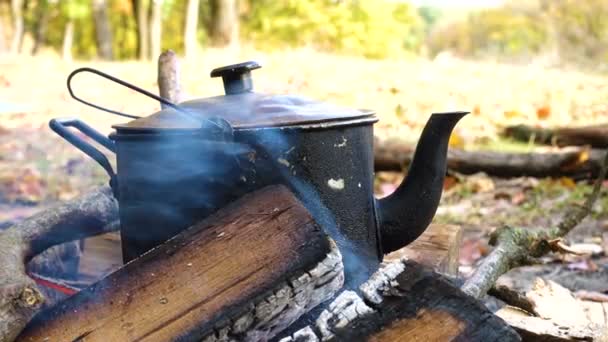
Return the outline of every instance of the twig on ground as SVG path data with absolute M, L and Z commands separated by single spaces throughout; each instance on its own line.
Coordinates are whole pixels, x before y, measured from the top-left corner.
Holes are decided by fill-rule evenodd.
M 602 184 L 605 178 L 608 167 L 608 152 L 607 152 L 598 176 L 594 184 L 593 189 L 582 206 L 573 205 L 566 211 L 557 227 L 537 230 L 505 226 L 492 233 L 489 244 L 495 246 L 491 253 L 485 258 L 477 269 L 461 288 L 466 293 L 476 298 L 483 297 L 501 275 L 513 268 L 524 264 L 532 258 L 537 258 L 551 251 L 552 247 L 550 241 L 558 239 L 566 235 L 584 219 L 589 214 L 601 191 Z

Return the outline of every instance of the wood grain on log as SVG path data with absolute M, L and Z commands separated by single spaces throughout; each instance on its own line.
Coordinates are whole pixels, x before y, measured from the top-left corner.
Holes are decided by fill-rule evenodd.
M 17 341 L 41 341 L 47 337 L 52 341 L 72 341 L 85 336 L 87 341 L 117 341 L 220 340 L 226 336 L 241 340 L 262 340 L 269 338 L 318 303 L 329 297 L 343 285 L 343 275 L 341 259 L 332 241 L 325 235 L 306 210 L 285 187 L 273 186 L 258 191 L 244 197 L 118 270 L 101 281 L 71 297 L 51 310 L 38 314 L 19 337 Z
M 459 254 L 463 235 L 463 231 L 461 227 L 457 225 L 431 224 L 420 237 L 409 245 L 384 256 L 384 262 L 390 262 L 406 258 L 427 266 L 440 273 L 452 276 L 458 276 Z
M 346 291 L 336 298 L 320 316 L 315 325 L 301 330 L 291 336 L 283 338 L 280 342 L 329 341 L 436 341 L 452 340 L 473 341 L 519 341 L 519 336 L 505 322 L 495 316 L 476 300 L 466 295 L 441 276 L 411 261 L 396 262 L 386 265 L 361 287 L 362 297 L 351 291 Z
M 464 174 L 470 174 L 484 172 L 491 176 L 504 177 L 516 177 L 525 176 L 540 177 L 563 176 L 595 176 L 602 166 L 603 150 L 591 150 L 584 148 L 566 148 L 556 152 L 509 153 L 490 151 L 466 151 L 450 147 L 448 151 L 448 170 Z M 402 171 L 410 164 L 413 156 L 413 146 L 405 142 L 397 140 L 391 140 L 383 142 L 375 140 L 375 171 Z

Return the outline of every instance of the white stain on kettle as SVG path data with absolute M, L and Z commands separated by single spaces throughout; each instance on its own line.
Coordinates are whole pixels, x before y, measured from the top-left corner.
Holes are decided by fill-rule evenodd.
M 332 179 L 329 179 L 327 182 L 328 186 L 333 189 L 336 190 L 343 190 L 344 188 L 344 179 L 341 178 L 336 180 Z
M 345 147 L 347 145 L 347 141 L 349 141 L 344 137 L 342 137 L 343 141 L 342 142 L 338 144 L 334 144 L 334 147 Z

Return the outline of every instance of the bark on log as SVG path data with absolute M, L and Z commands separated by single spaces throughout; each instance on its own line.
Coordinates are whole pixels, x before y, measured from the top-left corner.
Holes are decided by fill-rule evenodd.
M 519 177 L 523 176 L 542 177 L 555 177 L 559 176 L 586 177 L 597 175 L 602 164 L 603 150 L 591 150 L 584 148 L 568 148 L 557 152 L 507 153 L 488 151 L 466 151 L 454 148 L 450 148 L 448 152 L 448 170 L 463 174 L 471 174 L 479 172 L 484 172 L 491 176 L 504 177 Z M 384 142 L 375 141 L 375 171 L 402 171 L 410 164 L 413 156 L 413 145 L 397 140 L 392 140 Z
M 386 265 L 361 287 L 362 297 L 351 291 L 345 291 L 319 316 L 316 323 L 280 340 L 281 342 L 326 341 L 440 341 L 451 340 L 474 341 L 519 341 L 519 336 L 503 320 L 495 316 L 480 303 L 462 292 L 439 274 L 430 271 L 411 261 L 399 261 Z
M 524 142 L 533 142 L 543 144 L 561 146 L 590 146 L 596 148 L 604 148 L 608 147 L 608 125 L 599 125 L 576 127 L 560 127 L 552 129 L 546 128 L 534 127 L 526 125 L 507 126 L 502 135 Z
M 343 284 L 343 270 L 340 256 L 334 243 L 325 235 L 306 210 L 287 189 L 281 186 L 272 186 L 247 195 L 208 218 L 126 265 L 103 280 L 71 297 L 51 310 L 38 314 L 19 337 L 17 341 L 42 341 L 45 337 L 52 341 L 73 341 L 86 336 L 86 341 L 169 340 L 192 341 L 212 341 L 230 339 L 258 341 L 270 338 L 320 302 L 332 296 Z
M 86 195 L 44 211 L 16 224 L 0 233 L 0 297 L 0 341 L 12 341 L 34 314 L 43 305 L 44 298 L 33 280 L 26 275 L 26 265 L 30 259 L 52 246 L 84 237 L 102 233 L 116 228 L 113 224 L 118 217 L 117 204 L 109 187 L 102 187 Z

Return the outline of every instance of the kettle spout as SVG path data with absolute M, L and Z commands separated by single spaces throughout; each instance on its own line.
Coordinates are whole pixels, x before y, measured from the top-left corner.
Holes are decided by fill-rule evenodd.
M 377 201 L 377 207 L 379 219 L 379 231 L 382 253 L 388 253 L 407 245 L 419 237 L 432 221 L 440 201 L 447 167 L 447 154 L 449 138 L 457 122 L 470 112 L 433 113 L 424 128 L 419 140 L 406 177 L 395 191 L 390 195 Z

